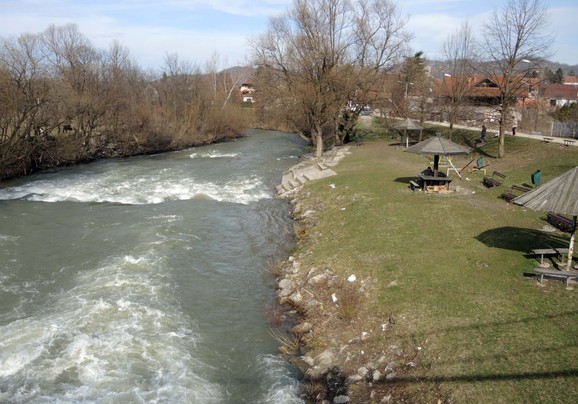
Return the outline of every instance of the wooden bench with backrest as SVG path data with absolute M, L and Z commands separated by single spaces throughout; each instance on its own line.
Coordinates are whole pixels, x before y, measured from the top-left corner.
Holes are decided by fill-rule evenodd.
M 482 181 L 485 186 L 489 188 L 501 185 L 503 181 L 506 177 L 506 175 L 496 171 L 494 171 L 491 177 L 487 176 L 484 177 Z M 498 178 L 500 179 L 496 179 L 496 177 Z
M 547 269 L 539 268 L 534 268 L 533 273 L 539 276 L 540 283 L 542 283 L 545 276 L 549 277 L 558 278 L 565 280 L 566 285 L 568 285 L 570 279 L 578 279 L 578 271 L 564 271 Z
M 515 198 L 531 190 L 517 185 L 512 185 L 511 189 L 510 191 L 506 191 L 501 194 L 501 198 L 507 201 L 508 202 L 510 202 Z M 513 192 L 515 191 L 519 192 L 517 193 Z
M 555 227 L 564 232 L 570 233 L 574 231 L 573 220 L 564 216 L 551 212 L 547 213 L 547 221 Z

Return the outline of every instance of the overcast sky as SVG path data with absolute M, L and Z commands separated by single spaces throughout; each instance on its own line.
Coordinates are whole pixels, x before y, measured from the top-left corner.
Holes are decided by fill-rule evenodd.
M 167 54 L 178 54 L 180 60 L 190 61 L 203 68 L 208 60 L 218 54 L 220 68 L 245 64 L 248 39 L 266 31 L 271 16 L 277 15 L 292 5 L 292 0 L 0 0 L 0 37 L 17 36 L 23 33 L 40 33 L 51 24 L 62 25 L 75 22 L 80 30 L 98 49 L 107 49 L 114 40 L 129 49 L 131 57 L 143 68 L 161 69 Z M 494 8 L 498 7 L 506 0 L 397 0 L 404 15 L 409 17 L 408 29 L 416 36 L 411 45 L 413 51 L 424 51 L 426 58 L 439 59 L 442 43 L 467 19 L 476 33 Z M 553 61 L 574 65 L 578 63 L 578 0 L 545 0 L 550 9 L 551 28 L 556 37 L 552 45 Z

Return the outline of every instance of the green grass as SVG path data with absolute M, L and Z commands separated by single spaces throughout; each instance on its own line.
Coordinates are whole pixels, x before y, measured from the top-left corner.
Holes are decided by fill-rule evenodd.
M 543 232 L 546 212 L 534 212 L 501 200 L 498 195 L 513 184 L 529 183 L 531 173 L 540 168 L 543 183 L 578 164 L 578 149 L 521 138 L 507 137 L 505 158 L 497 160 L 497 140 L 492 138 L 483 149 L 475 149 L 476 132 L 452 131 L 452 140 L 474 146 L 474 155 L 453 160 L 460 167 L 480 152 L 490 164 L 488 173 L 496 170 L 508 175 L 501 187 L 486 190 L 481 183 L 482 174 L 464 172 L 464 181 L 452 176 L 463 191 L 445 195 L 427 195 L 409 190 L 407 182 L 430 163 L 426 157 L 407 153 L 395 145 L 385 129 L 370 134 L 365 127 L 364 146 L 351 148 L 352 153 L 336 167 L 338 176 L 308 184 L 309 200 L 318 205 L 317 224 L 306 236 L 307 248 L 314 253 L 303 259 L 311 266 L 326 265 L 345 276 L 353 271 L 360 278 L 375 279 L 370 310 L 379 322 L 393 315 L 397 320 L 385 343 L 400 342 L 407 349 L 412 343 L 422 348 L 415 358 L 419 366 L 406 372 L 398 385 L 416 401 L 431 402 L 439 399 L 457 402 L 578 402 L 578 292 L 574 287 L 566 288 L 563 282 L 550 280 L 544 286 L 523 274 L 536 266 L 536 259 L 526 255 L 532 248 L 567 247 L 568 235 Z M 450 133 L 448 128 L 427 128 L 426 134 L 435 132 Z

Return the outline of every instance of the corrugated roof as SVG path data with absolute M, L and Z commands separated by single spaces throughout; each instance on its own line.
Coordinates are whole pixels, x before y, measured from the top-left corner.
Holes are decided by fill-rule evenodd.
M 578 216 L 578 166 L 565 173 L 549 181 L 543 185 L 513 200 L 514 203 L 539 211 L 549 211 L 560 214 L 564 214 Z

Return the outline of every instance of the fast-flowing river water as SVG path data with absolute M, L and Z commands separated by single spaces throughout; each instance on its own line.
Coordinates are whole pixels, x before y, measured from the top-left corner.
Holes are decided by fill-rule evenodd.
M 274 186 L 280 182 L 282 171 L 296 163 L 305 146 L 297 137 L 284 133 L 252 130 L 245 138 L 225 143 L 151 156 L 108 160 L 45 172 L 9 182 L 0 192 L 0 402 L 199 403 L 299 403 L 297 375 L 278 354 L 279 343 L 270 335 L 268 309 L 273 303 L 272 279 L 266 268 L 276 260 L 286 258 L 292 245 L 292 227 L 288 202 L 274 197 Z

